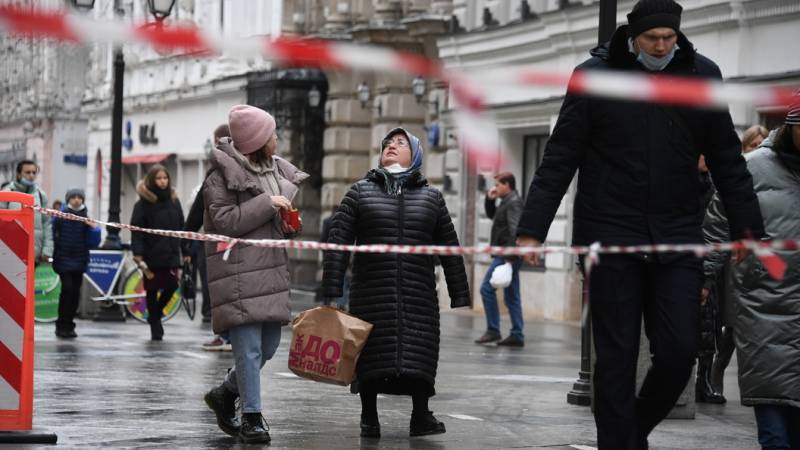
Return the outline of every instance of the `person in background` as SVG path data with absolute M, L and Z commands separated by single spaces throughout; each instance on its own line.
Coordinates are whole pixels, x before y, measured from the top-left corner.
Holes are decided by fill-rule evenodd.
M 729 259 L 725 259 L 722 254 L 717 253 L 715 258 L 704 259 L 704 284 L 701 297 L 701 348 L 701 355 L 698 359 L 698 365 L 696 385 L 696 402 L 723 404 L 727 402 L 724 393 L 724 373 L 732 357 L 735 347 L 733 336 L 733 327 L 735 319 L 735 303 L 732 298 L 731 265 Z M 742 134 L 741 151 L 746 154 L 757 148 L 768 135 L 768 129 L 759 125 L 753 125 Z M 712 197 L 716 192 L 706 170 L 706 181 L 703 186 L 710 186 L 704 199 L 704 205 L 708 206 Z M 713 349 L 713 354 L 709 354 Z
M 741 139 L 742 143 L 742 152 L 746 154 L 758 148 L 764 139 L 768 137 L 769 131 L 764 126 L 758 125 L 753 125 L 744 132 Z
M 756 255 L 735 256 L 731 268 L 736 310 L 733 329 L 738 365 L 738 377 L 742 404 L 754 407 L 759 442 L 764 450 L 800 449 L 800 334 L 800 250 L 772 250 L 787 265 L 782 279 L 773 278 Z M 784 125 L 771 133 L 758 149 L 747 154 L 747 167 L 751 175 L 764 221 L 766 236 L 774 240 L 800 238 L 800 91 L 787 112 Z M 707 212 L 704 228 L 706 242 L 711 243 L 731 241 L 727 207 L 716 195 Z M 714 252 L 706 256 L 707 260 L 728 262 L 732 257 L 721 252 Z
M 132 235 L 131 247 L 134 257 L 134 261 L 144 274 L 143 280 L 145 289 L 148 313 L 148 321 L 151 331 L 151 340 L 158 341 L 163 339 L 164 330 L 161 322 L 164 308 L 178 288 L 178 273 L 181 263 L 180 239 L 134 231 Z M 143 228 L 167 230 L 183 230 L 184 218 L 180 202 L 172 185 L 170 175 L 164 166 L 156 164 L 148 172 L 144 178 L 136 187 L 140 198 L 134 206 L 130 224 Z
M 522 263 L 521 258 L 512 256 L 506 257 L 494 255 L 481 285 L 480 291 L 484 306 L 487 324 L 487 331 L 474 343 L 483 344 L 498 341 L 497 346 L 524 347 L 523 320 L 523 312 L 520 293 L 519 269 Z M 487 217 L 493 220 L 492 224 L 490 245 L 515 247 L 516 231 L 523 206 L 522 201 L 516 190 L 516 184 L 514 175 L 508 171 L 495 175 L 495 187 L 488 191 L 485 200 L 485 208 Z M 500 324 L 500 316 L 497 301 L 496 291 L 490 282 L 494 270 L 509 262 L 512 266 L 512 280 L 510 285 L 504 289 L 504 301 L 508 310 L 512 326 L 509 336 L 501 341 Z M 500 205 L 496 207 L 496 201 L 499 197 Z
M 38 165 L 34 161 L 28 160 L 23 160 L 18 163 L 16 169 L 16 180 L 6 185 L 2 190 L 4 191 L 19 192 L 29 194 L 33 196 L 35 206 L 46 208 L 48 203 L 46 195 L 36 182 L 36 178 L 39 171 Z M 53 254 L 53 246 L 52 229 L 49 216 L 42 214 L 34 214 L 34 243 L 36 264 L 49 262 Z M 0 209 L 20 209 L 22 204 L 12 202 L 0 202 Z
M 269 425 L 262 415 L 261 390 L 261 370 L 274 354 L 280 342 L 281 327 L 291 321 L 289 287 L 288 254 L 286 248 L 266 248 L 239 244 L 224 250 L 215 243 L 206 243 L 209 283 L 212 305 L 212 326 L 216 333 L 229 332 L 235 363 L 220 385 L 210 390 L 204 397 L 207 406 L 215 413 L 218 425 L 222 431 L 246 443 L 270 443 Z M 309 177 L 286 160 L 275 155 L 278 144 L 275 119 L 262 109 L 247 105 L 235 105 L 229 112 L 230 138 L 220 138 L 209 159 L 213 170 L 206 180 L 203 192 L 205 205 L 204 229 L 209 233 L 225 235 L 242 239 L 283 239 L 296 232 L 282 217 L 281 210 L 292 210 L 292 201 L 299 191 L 299 185 Z M 236 416 L 236 398 L 241 398 L 241 422 Z
M 58 317 L 55 330 L 56 336 L 62 338 L 77 338 L 74 319 L 79 305 L 82 280 L 89 261 L 89 250 L 99 245 L 101 234 L 100 228 L 94 223 L 90 221 L 85 223 L 56 217 L 52 219 L 53 239 L 54 237 L 53 269 L 59 276 L 61 283 L 61 289 L 59 297 Z M 65 198 L 66 204 L 60 211 L 83 217 L 88 217 L 84 201 L 85 194 L 82 189 L 75 188 L 67 191 Z
M 51 209 L 58 211 L 61 211 L 63 204 L 61 201 L 61 200 L 56 199 L 53 203 Z
M 701 355 L 698 359 L 696 390 L 696 402 L 723 404 L 727 402 L 724 393 L 724 373 L 731 359 L 735 349 L 733 328 L 736 315 L 736 304 L 733 300 L 730 258 L 724 258 L 722 254 L 717 253 L 715 258 L 706 258 L 703 263 L 705 280 L 701 298 L 701 348 Z M 754 125 L 746 130 L 742 136 L 742 153 L 746 154 L 757 148 L 770 133 L 764 126 Z M 701 164 L 701 174 L 705 173 L 702 183 L 707 187 L 703 205 L 708 205 L 716 191 L 711 180 L 703 160 Z M 708 328 L 713 325 L 713 330 Z
M 711 403 L 720 404 L 725 403 L 726 399 L 716 388 L 712 380 L 712 364 L 714 360 L 714 356 L 720 344 L 721 330 L 721 309 L 719 303 L 720 297 L 715 296 L 709 297 L 705 289 L 701 297 L 700 308 L 698 363 L 695 384 L 695 400 L 699 403 Z M 700 213 L 704 218 L 708 205 L 716 192 L 705 162 L 705 157 L 701 155 L 698 163 L 699 181 L 702 188 L 702 209 Z
M 205 247 L 202 241 L 182 240 L 184 259 L 190 258 L 195 274 L 199 273 L 202 290 L 202 300 L 201 311 L 204 322 L 210 322 L 212 318 L 211 313 L 211 301 L 208 283 L 207 270 L 207 261 Z M 198 232 L 203 226 L 205 208 L 203 191 L 205 186 L 205 178 L 197 189 L 187 217 L 184 230 Z M 202 349 L 208 351 L 231 351 L 232 347 L 226 333 L 222 335 L 214 335 L 213 339 L 202 344 Z M 230 132 L 228 124 L 221 124 L 214 130 L 213 138 L 216 145 L 222 137 L 230 137 Z M 213 169 L 209 169 L 206 174 L 206 178 L 210 175 Z
M 352 282 L 349 297 L 350 313 L 374 326 L 360 355 L 356 370 L 362 408 L 360 425 L 362 437 L 380 437 L 380 424 L 377 411 L 377 394 L 411 395 L 413 407 L 409 429 L 410 437 L 445 433 L 445 427 L 428 408 L 428 399 L 436 394 L 434 387 L 439 358 L 440 325 L 433 257 L 426 255 L 384 253 L 356 253 L 352 265 Z M 421 171 L 423 162 L 423 150 L 418 138 L 402 128 L 394 128 L 382 140 L 379 166 L 353 185 L 342 201 L 333 220 L 328 242 L 337 244 L 460 245 L 441 191 L 429 186 Z M 470 306 L 469 288 L 462 255 L 439 256 L 453 307 Z M 327 251 L 323 261 L 323 287 L 326 298 L 341 298 L 350 256 L 349 252 Z

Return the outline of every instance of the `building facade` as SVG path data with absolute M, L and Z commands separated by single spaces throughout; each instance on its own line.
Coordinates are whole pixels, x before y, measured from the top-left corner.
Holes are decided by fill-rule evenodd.
M 62 199 L 68 189 L 81 186 L 86 174 L 86 121 L 80 113 L 85 81 L 84 75 L 89 54 L 86 48 L 69 44 L 1 35 L 0 40 L 0 60 L 4 61 L 0 68 L 0 182 L 14 181 L 17 162 L 24 159 L 35 160 L 41 169 L 37 181 L 51 200 Z M 48 0 L 39 2 L 26 1 L 18 2 L 21 7 L 54 8 L 63 7 L 63 2 Z

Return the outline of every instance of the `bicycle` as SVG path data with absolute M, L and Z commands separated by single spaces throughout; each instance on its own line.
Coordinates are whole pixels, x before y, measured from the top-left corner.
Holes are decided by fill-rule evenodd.
M 149 315 L 147 311 L 146 296 L 141 270 L 131 262 L 127 248 L 123 253 L 122 262 L 117 261 L 117 269 L 125 274 L 118 280 L 119 274 L 114 274 L 114 281 L 109 285 L 110 289 L 105 293 L 96 285 L 102 296 L 92 297 L 92 301 L 98 301 L 107 304 L 117 304 L 125 306 L 126 314 L 139 322 L 146 323 Z M 190 320 L 194 319 L 196 311 L 196 299 L 183 297 L 180 286 L 162 310 L 162 323 L 175 316 L 181 307 L 185 309 Z M 121 254 L 117 251 L 93 251 L 98 253 Z M 111 295 L 111 291 L 116 292 Z
M 141 269 L 135 268 L 127 273 L 122 284 L 122 293 L 125 297 L 125 306 L 129 316 L 141 322 L 146 323 L 148 316 L 144 286 Z M 182 306 L 191 320 L 194 320 L 196 309 L 196 298 L 188 299 L 182 295 L 182 290 L 180 285 L 171 298 L 164 307 L 162 311 L 162 322 L 170 319 L 175 316 Z

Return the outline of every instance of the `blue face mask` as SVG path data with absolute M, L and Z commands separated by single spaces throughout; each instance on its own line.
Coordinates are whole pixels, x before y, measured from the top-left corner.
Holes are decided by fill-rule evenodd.
M 677 48 L 677 44 L 670 52 L 670 53 L 662 57 L 658 57 L 652 56 L 643 51 L 640 50 L 637 56 L 637 61 L 644 66 L 647 70 L 654 71 L 662 71 L 670 62 L 674 56 Z
M 28 188 L 35 186 L 35 182 L 31 181 L 28 180 L 24 178 L 21 178 L 17 181 L 19 181 L 19 183 Z

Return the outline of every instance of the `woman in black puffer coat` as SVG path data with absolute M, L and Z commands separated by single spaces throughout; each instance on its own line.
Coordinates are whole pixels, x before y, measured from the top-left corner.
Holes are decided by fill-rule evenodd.
M 161 322 L 163 308 L 172 297 L 178 287 L 177 274 L 181 262 L 180 239 L 133 231 L 131 244 L 134 260 L 143 273 L 148 313 L 148 320 L 151 330 L 151 340 L 162 341 L 164 331 Z M 144 179 L 138 183 L 137 189 L 140 199 L 135 203 L 130 223 L 143 228 L 169 230 L 183 230 L 184 218 L 180 202 L 175 191 L 171 185 L 171 177 L 164 166 L 156 164 L 148 172 Z
M 435 394 L 434 385 L 438 363 L 439 345 L 439 311 L 434 270 L 435 257 L 426 255 L 357 253 L 354 258 L 349 298 L 350 313 L 375 325 L 358 362 L 357 375 L 362 403 L 361 436 L 380 437 L 376 405 L 377 393 L 413 396 L 413 407 L 410 428 L 411 436 L 444 433 L 446 428 L 428 410 L 428 398 Z M 418 139 L 402 128 L 395 128 L 383 139 L 380 166 L 351 187 L 335 214 L 328 243 L 357 244 L 460 245 L 441 192 L 428 185 L 421 172 L 423 150 Z M 444 270 L 452 307 L 468 306 L 471 300 L 462 256 L 441 256 L 440 260 Z M 323 288 L 327 298 L 340 298 L 350 255 L 346 252 L 326 252 L 324 258 Z

